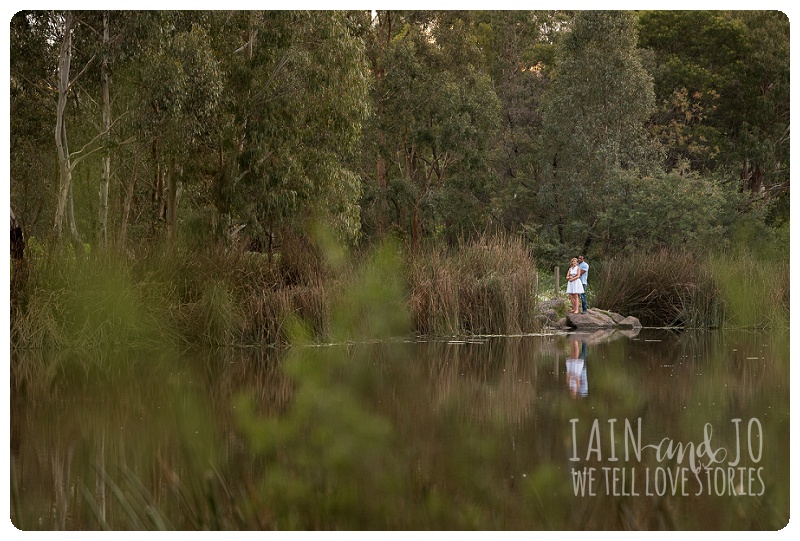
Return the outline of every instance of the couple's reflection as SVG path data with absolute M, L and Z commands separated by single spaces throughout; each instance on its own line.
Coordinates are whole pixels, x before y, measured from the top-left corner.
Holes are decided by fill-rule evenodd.
M 572 398 L 585 397 L 588 395 L 588 386 L 586 362 L 586 342 L 573 339 L 571 345 L 571 350 L 570 355 L 566 361 L 566 374 L 569 391 Z

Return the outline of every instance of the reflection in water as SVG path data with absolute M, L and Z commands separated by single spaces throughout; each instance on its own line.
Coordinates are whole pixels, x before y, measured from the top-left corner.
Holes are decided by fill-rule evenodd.
M 586 342 L 582 341 L 579 346 L 578 340 L 572 338 L 571 345 L 571 356 L 566 359 L 566 377 L 571 398 L 584 397 L 588 396 L 588 385 L 586 359 Z
M 788 520 L 789 482 L 788 339 L 784 335 L 738 332 L 681 333 L 650 329 L 639 334 L 614 332 L 543 336 L 487 337 L 481 340 L 384 343 L 298 349 L 292 370 L 279 351 L 226 349 L 170 355 L 11 352 L 11 520 L 20 530 L 237 529 L 485 529 L 489 530 L 780 529 Z M 701 442 L 705 423 L 714 425 L 712 447 L 742 448 L 742 462 L 735 468 L 736 496 L 728 493 L 728 465 L 720 465 L 698 485 L 690 474 L 687 487 L 670 488 L 677 467 L 644 450 L 641 461 L 627 460 L 621 427 L 640 419 L 643 445 L 662 441 Z M 572 471 L 595 468 L 597 483 L 583 495 L 576 494 Z M 255 417 L 242 419 L 240 396 L 246 396 Z M 592 351 L 592 397 L 588 398 L 587 349 Z M 764 438 L 747 440 L 751 423 Z M 564 392 L 564 351 L 567 355 L 568 392 Z M 618 462 L 609 461 L 616 436 Z M 612 436 L 609 419 L 617 419 L 618 432 Z M 731 419 L 741 419 L 741 435 Z

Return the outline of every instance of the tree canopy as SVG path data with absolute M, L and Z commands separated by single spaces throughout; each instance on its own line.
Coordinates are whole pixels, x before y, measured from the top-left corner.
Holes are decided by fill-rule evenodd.
M 239 243 L 251 250 L 278 252 L 283 236 L 320 220 L 349 243 L 395 235 L 417 248 L 424 242 L 451 242 L 498 228 L 523 237 L 541 261 L 558 261 L 581 250 L 610 255 L 635 247 L 729 241 L 738 221 L 782 228 L 789 220 L 789 23 L 784 13 L 766 11 L 134 11 L 20 11 L 11 19 L 11 204 L 28 237 L 61 242 L 60 225 L 65 222 L 77 247 L 120 249 L 188 242 L 199 248 Z

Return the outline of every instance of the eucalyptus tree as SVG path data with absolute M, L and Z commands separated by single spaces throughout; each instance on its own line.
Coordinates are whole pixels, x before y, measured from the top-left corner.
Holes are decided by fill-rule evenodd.
M 57 102 L 55 120 L 55 143 L 57 152 L 59 169 L 59 178 L 54 225 L 56 236 L 60 238 L 65 219 L 69 228 L 71 241 L 76 249 L 82 249 L 82 243 L 75 220 L 73 198 L 72 173 L 76 164 L 70 153 L 66 117 L 66 110 L 70 89 L 74 82 L 71 78 L 72 50 L 72 39 L 76 21 L 74 15 L 70 12 L 66 12 L 63 16 L 63 26 L 60 49 L 58 54 L 57 89 Z
M 778 202 L 777 213 L 788 218 L 789 154 L 789 21 L 785 14 L 775 11 L 645 11 L 640 16 L 640 45 L 651 51 L 659 113 L 653 117 L 653 129 L 670 145 L 667 165 L 675 166 L 683 159 L 689 160 L 694 168 L 701 171 L 719 171 L 733 181 L 733 189 L 747 194 L 749 203 L 761 199 Z
M 542 101 L 552 81 L 551 75 L 554 64 L 555 38 L 571 16 L 567 11 L 485 11 L 476 14 L 476 31 L 479 45 L 486 59 L 486 67 L 501 104 L 501 118 L 500 129 L 494 142 L 491 162 L 497 176 L 492 208 L 493 215 L 506 230 L 524 233 L 536 219 L 536 186 L 541 176 L 541 168 L 537 151 L 537 144 L 542 125 Z
M 341 238 L 356 239 L 359 232 L 360 179 L 348 164 L 360 141 L 361 126 L 369 111 L 363 41 L 352 31 L 346 12 L 247 11 L 216 14 L 216 31 L 212 40 L 214 50 L 225 66 L 223 112 L 217 125 L 219 138 L 216 145 L 215 204 L 220 215 L 232 221 L 248 223 L 251 238 L 262 243 L 272 253 L 272 239 L 281 232 L 300 227 L 306 219 L 323 218 Z
M 22 134 L 37 134 L 37 140 L 44 133 L 55 133 L 55 152 L 51 137 L 49 148 L 38 145 L 35 162 L 29 159 L 25 170 L 12 165 L 13 174 L 12 193 L 44 191 L 28 189 L 56 174 L 56 185 L 52 190 L 54 197 L 43 197 L 37 205 L 37 213 L 54 211 L 53 231 L 59 238 L 65 222 L 76 249 L 83 250 L 80 230 L 96 225 L 100 245 L 106 245 L 108 222 L 108 197 L 111 178 L 111 149 L 119 146 L 120 140 L 111 137 L 111 127 L 124 113 L 127 102 L 118 99 L 116 108 L 124 111 L 113 117 L 111 112 L 110 65 L 114 63 L 112 41 L 118 42 L 124 31 L 119 24 L 130 16 L 115 16 L 116 35 L 109 33 L 108 12 L 21 12 L 14 17 L 12 24 L 15 40 L 12 46 L 12 126 L 16 126 L 14 133 L 13 155 L 17 158 L 25 157 L 32 138 L 23 139 Z M 38 99 L 37 117 L 33 117 L 30 105 Z M 55 165 L 47 172 L 48 156 L 53 156 Z M 98 210 L 97 218 L 93 220 L 88 212 L 93 209 Z M 99 193 L 99 201 L 92 198 Z
M 127 26 L 135 37 L 135 41 L 127 45 L 131 63 L 126 72 L 130 85 L 135 86 L 135 94 L 131 96 L 132 124 L 139 143 L 151 149 L 153 199 L 157 202 L 154 219 L 164 221 L 167 244 L 173 244 L 177 238 L 179 204 L 183 192 L 195 189 L 204 182 L 198 166 L 213 138 L 208 127 L 214 125 L 224 90 L 223 71 L 219 61 L 211 47 L 210 15 L 206 12 L 137 12 Z
M 111 107 L 109 66 L 110 26 L 108 12 L 103 12 L 102 41 L 104 49 L 101 62 L 102 108 L 102 127 L 103 133 L 108 134 L 111 129 Z M 111 155 L 107 149 L 103 158 L 103 169 L 100 186 L 100 200 L 99 223 L 98 239 L 101 246 L 106 247 L 108 242 L 108 195 L 111 176 Z
M 736 23 L 722 12 L 700 11 L 644 11 L 639 16 L 639 44 L 649 52 L 649 67 L 654 76 L 657 107 L 651 122 L 651 130 L 662 142 L 666 150 L 664 165 L 667 169 L 679 167 L 683 161 L 688 161 L 694 170 L 709 172 L 715 169 L 726 146 L 724 129 L 712 119 L 720 104 L 720 93 L 742 69 L 741 44 L 745 34 L 743 25 Z
M 763 198 L 770 206 L 769 221 L 773 223 L 789 223 L 790 180 L 790 47 L 789 18 L 780 11 L 746 11 L 733 14 L 744 22 L 748 29 L 748 53 L 742 87 L 747 97 L 739 101 L 743 106 L 737 109 L 745 115 L 737 134 L 736 154 L 742 164 L 742 186 L 745 191 L 749 190 L 751 201 Z
M 84 169 L 88 182 L 81 202 L 84 209 L 84 223 L 95 225 L 97 246 L 103 250 L 109 246 L 110 196 L 115 185 L 111 181 L 122 177 L 112 167 L 112 156 L 118 156 L 123 147 L 135 138 L 129 135 L 125 141 L 120 125 L 129 114 L 130 101 L 126 97 L 123 87 L 112 82 L 112 71 L 120 68 L 124 61 L 120 46 L 123 39 L 129 39 L 127 24 L 136 12 L 86 11 L 71 12 L 75 20 L 75 29 L 73 33 L 73 49 L 79 53 L 84 63 L 80 76 L 74 84 L 75 101 L 78 105 L 71 130 L 71 138 L 82 141 L 84 146 L 77 157 L 85 161 L 81 168 L 74 167 L 75 172 Z M 88 210 L 97 210 L 96 220 L 86 216 Z M 97 201 L 90 201 L 92 194 L 100 195 Z
M 96 29 L 92 27 L 93 14 L 68 11 L 61 13 L 52 13 L 52 19 L 60 26 L 60 47 L 58 55 L 56 77 L 57 100 L 55 108 L 55 141 L 59 167 L 59 185 L 57 196 L 54 225 L 56 236 L 60 237 L 65 219 L 69 229 L 71 242 L 76 250 L 83 251 L 83 243 L 78 229 L 75 209 L 74 184 L 73 180 L 79 164 L 107 148 L 107 137 L 111 127 L 110 112 L 110 99 L 107 94 L 101 98 L 92 94 L 84 84 L 94 65 L 99 64 L 97 49 L 101 40 L 93 35 Z M 107 193 L 110 168 L 107 175 L 102 174 L 99 182 L 100 202 L 101 242 L 105 241 L 105 218 L 107 206 Z M 103 124 L 97 127 L 87 116 L 92 107 L 85 104 L 105 99 Z M 70 150 L 70 144 L 75 134 L 81 146 L 76 150 Z M 73 67 L 73 55 L 79 61 Z M 107 84 L 103 87 L 108 90 Z
M 56 155 L 53 149 L 53 119 L 55 114 L 53 90 L 61 32 L 49 12 L 19 11 L 10 20 L 10 108 L 9 131 L 10 163 L 10 198 L 18 221 L 28 236 L 43 237 L 52 231 L 51 210 L 54 206 L 57 188 L 57 177 L 53 174 L 57 170 Z
M 573 252 L 581 248 L 585 252 L 592 241 L 599 219 L 607 209 L 614 182 L 620 170 L 637 170 L 651 166 L 653 146 L 644 127 L 654 108 L 653 80 L 643 67 L 637 48 L 636 20 L 633 13 L 617 11 L 579 11 L 559 41 L 553 83 L 544 106 L 543 123 L 539 146 L 542 157 L 542 178 L 537 188 L 537 199 L 542 228 L 540 242 L 551 246 L 552 256 L 558 256 L 567 245 Z
M 391 222 L 408 236 L 413 247 L 417 246 L 425 233 L 431 234 L 440 229 L 453 235 L 479 225 L 489 205 L 492 175 L 487 156 L 498 125 L 499 103 L 483 64 L 483 58 L 476 44 L 474 29 L 468 13 L 448 12 L 377 12 L 369 44 L 370 65 L 373 76 L 373 96 L 376 114 L 370 127 L 369 156 L 377 156 L 377 167 L 366 173 L 374 201 L 382 208 L 392 208 Z

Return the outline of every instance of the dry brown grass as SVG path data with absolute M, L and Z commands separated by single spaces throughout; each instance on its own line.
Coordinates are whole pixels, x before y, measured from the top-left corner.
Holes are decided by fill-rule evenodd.
M 716 327 L 722 324 L 722 309 L 719 292 L 710 268 L 701 258 L 687 252 L 661 250 L 653 253 L 641 253 L 604 261 L 593 283 L 597 284 L 595 299 L 595 304 L 604 308 L 636 317 L 646 326 Z
M 420 333 L 437 335 L 490 334 L 529 332 L 536 328 L 534 301 L 537 289 L 537 276 L 535 264 L 521 240 L 503 236 L 492 236 L 462 245 L 451 253 L 439 247 L 411 259 L 409 273 L 411 292 L 410 307 L 416 328 Z

